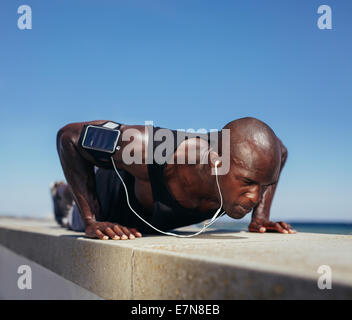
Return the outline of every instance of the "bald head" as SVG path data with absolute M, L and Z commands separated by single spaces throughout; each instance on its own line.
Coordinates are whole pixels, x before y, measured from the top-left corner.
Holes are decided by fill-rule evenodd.
M 260 203 L 263 193 L 271 185 L 275 185 L 279 178 L 281 167 L 281 143 L 271 128 L 263 122 L 254 118 L 242 118 L 228 123 L 223 129 L 230 130 L 223 132 L 223 137 L 229 136 L 230 144 L 229 148 L 221 150 L 221 158 L 230 160 L 230 164 L 228 173 L 221 176 L 219 183 L 222 191 L 223 201 L 223 207 L 227 214 L 232 217 L 237 219 L 241 218 L 248 213 Z
M 267 124 L 257 119 L 248 117 L 232 121 L 225 126 L 224 129 L 230 129 L 230 158 L 235 164 L 251 171 L 267 171 L 268 175 L 274 175 L 277 173 L 281 159 L 281 150 L 279 141 L 272 129 Z

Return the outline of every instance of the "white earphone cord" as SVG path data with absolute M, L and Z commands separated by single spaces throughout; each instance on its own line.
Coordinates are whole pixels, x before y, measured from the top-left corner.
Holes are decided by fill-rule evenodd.
M 115 165 L 113 158 L 111 156 L 111 159 L 114 169 L 116 173 L 120 179 L 124 187 L 126 195 L 127 203 L 132 212 L 139 218 L 149 226 L 155 230 L 163 234 L 177 237 L 181 237 L 185 238 L 195 236 L 201 233 L 211 225 L 218 219 L 225 214 L 225 211 L 221 213 L 222 214 L 218 217 L 217 217 L 222 208 L 223 202 L 222 196 L 218 180 L 217 166 L 219 161 L 216 161 L 215 166 L 216 181 L 218 189 L 220 196 L 220 202 L 221 200 L 220 206 L 214 215 L 210 222 L 206 223 L 203 228 L 199 231 L 193 234 L 189 235 L 181 235 L 170 232 L 165 232 L 161 230 L 158 229 L 142 218 L 131 206 L 129 200 L 128 191 L 126 186 L 124 182 Z

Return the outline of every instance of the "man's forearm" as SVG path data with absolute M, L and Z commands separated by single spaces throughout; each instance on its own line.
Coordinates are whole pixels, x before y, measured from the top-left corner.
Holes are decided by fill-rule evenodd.
M 94 165 L 86 159 L 79 153 L 77 144 L 79 136 L 79 131 L 74 125 L 70 127 L 67 126 L 60 130 L 57 137 L 57 147 L 63 171 L 67 181 L 70 186 L 77 205 L 81 214 L 83 220 L 86 226 L 95 221 L 95 216 L 99 214 L 99 204 L 97 198 L 95 184 Z
M 276 191 L 277 183 L 274 184 L 269 186 L 268 186 L 266 190 L 264 192 L 262 198 L 260 202 L 254 209 L 252 215 L 252 220 L 258 219 L 261 220 L 269 220 L 270 214 L 270 210 L 275 192 Z
M 258 205 L 254 208 L 252 215 L 252 220 L 269 220 L 270 215 L 270 211 L 275 192 L 277 187 L 278 181 L 275 184 L 268 186 L 264 192 L 263 193 L 261 200 Z M 281 158 L 280 173 L 279 178 L 280 176 L 283 168 L 286 162 L 288 154 L 286 147 L 284 146 L 280 140 L 279 140 L 281 147 L 282 156 Z

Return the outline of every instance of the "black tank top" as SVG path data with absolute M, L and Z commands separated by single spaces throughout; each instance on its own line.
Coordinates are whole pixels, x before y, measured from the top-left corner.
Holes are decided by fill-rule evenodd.
M 151 185 L 154 203 L 154 208 L 152 218 L 152 223 L 155 227 L 164 231 L 201 222 L 214 216 L 215 210 L 212 210 L 206 213 L 202 213 L 197 210 L 182 207 L 175 199 L 172 195 L 168 187 L 164 174 L 164 170 L 167 164 L 168 163 L 159 164 L 153 158 L 153 163 L 148 165 L 149 178 Z M 174 149 L 172 154 L 164 156 L 166 159 L 174 153 L 180 144 L 187 138 L 198 137 L 204 139 L 210 144 L 212 143 L 210 133 L 203 134 L 184 132 L 175 130 L 171 130 L 174 140 Z M 153 152 L 164 141 L 156 141 L 153 139 Z M 162 128 L 158 127 L 153 127 L 153 138 L 158 130 Z

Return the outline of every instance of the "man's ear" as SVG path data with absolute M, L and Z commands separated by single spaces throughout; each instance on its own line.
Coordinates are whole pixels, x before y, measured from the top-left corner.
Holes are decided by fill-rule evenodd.
M 222 161 L 221 161 L 219 156 L 217 152 L 213 151 L 210 151 L 209 156 L 210 160 L 210 164 L 211 168 L 215 168 L 216 163 L 217 163 L 217 167 L 220 167 L 222 163 Z

